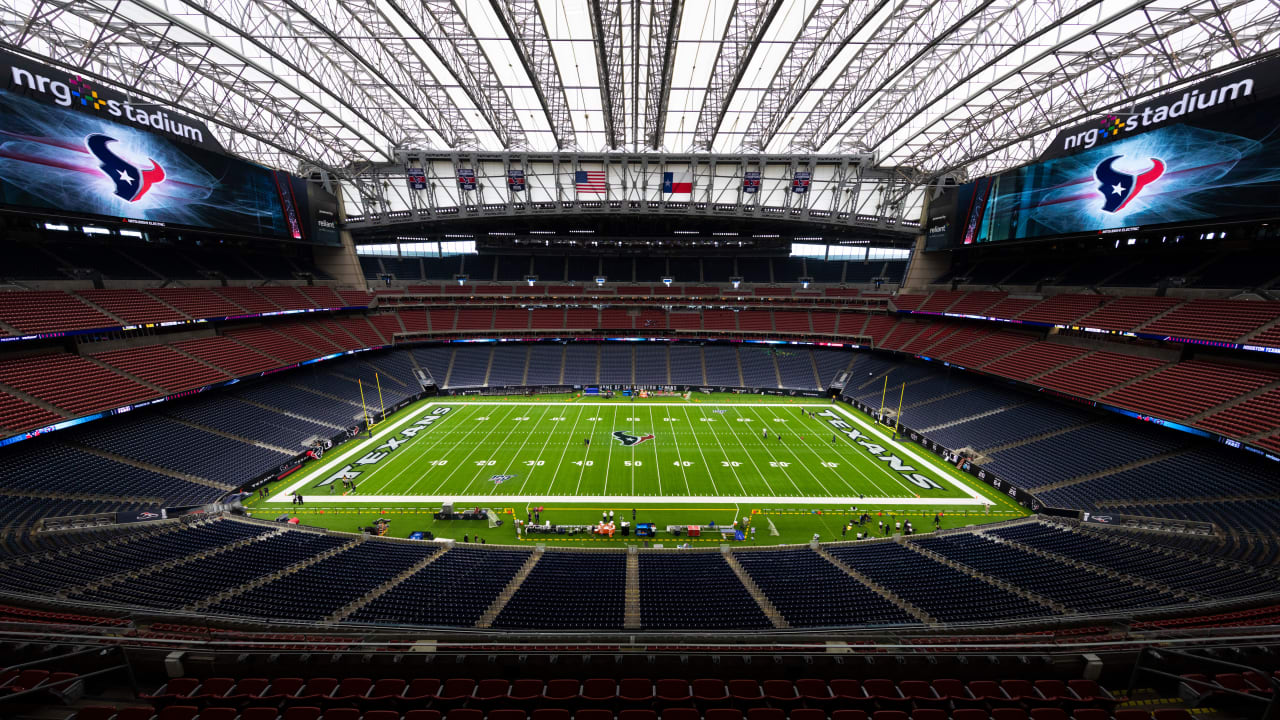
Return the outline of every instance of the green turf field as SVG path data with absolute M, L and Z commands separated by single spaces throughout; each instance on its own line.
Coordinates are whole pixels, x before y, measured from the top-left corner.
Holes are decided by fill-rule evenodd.
M 531 506 L 547 506 L 544 521 L 588 524 L 610 509 L 626 520 L 636 508 L 638 520 L 674 524 L 732 523 L 734 519 L 760 514 L 755 543 L 806 542 L 815 531 L 833 540 L 855 507 L 876 517 L 911 516 L 919 531 L 932 530 L 934 513 L 946 513 L 946 526 L 1001 519 L 1023 514 L 1016 506 L 980 483 L 974 483 L 916 445 L 893 440 L 891 431 L 845 405 L 813 400 L 744 395 L 657 398 L 643 401 L 567 396 L 500 398 L 436 398 L 409 407 L 373 428 L 373 435 L 344 444 L 271 489 L 270 498 L 250 504 L 267 512 L 298 512 L 308 524 L 350 529 L 380 515 L 392 518 L 395 536 L 424 528 L 449 537 L 489 529 L 474 523 L 434 523 L 429 516 L 446 500 L 460 507 L 489 507 L 508 519 L 525 516 Z M 517 539 L 510 521 L 485 540 L 506 543 Z M 293 493 L 302 493 L 306 504 L 297 509 L 290 500 Z M 397 513 L 409 523 L 395 525 Z M 354 493 L 341 479 L 354 481 Z

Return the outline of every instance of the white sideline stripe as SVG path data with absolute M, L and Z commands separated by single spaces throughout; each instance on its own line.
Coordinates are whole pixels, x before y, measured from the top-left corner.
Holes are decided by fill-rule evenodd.
M 951 476 L 903 445 L 898 443 L 838 404 L 803 403 L 791 404 L 771 403 L 790 408 L 803 407 L 833 409 L 935 474 L 937 480 L 946 482 L 966 494 L 968 498 L 868 498 L 794 497 L 638 496 L 452 495 L 415 495 L 333 496 L 322 494 L 304 496 L 304 502 L 329 503 L 351 502 L 365 504 L 412 502 L 435 503 L 448 500 L 474 502 L 617 502 L 689 504 L 711 502 L 760 504 L 766 502 L 801 504 L 824 502 L 858 505 L 979 505 L 990 501 L 966 484 L 956 482 Z M 564 402 L 444 402 L 432 401 L 421 407 L 421 412 L 411 413 L 380 432 L 349 449 L 334 460 L 326 461 L 296 482 L 268 498 L 269 503 L 291 503 L 291 496 L 299 489 L 323 475 L 333 472 L 348 460 L 381 443 L 382 439 L 405 425 L 429 415 L 432 407 L 448 405 L 456 410 L 469 405 L 494 406 L 518 405 L 564 407 Z M 761 403 L 709 403 L 707 407 L 759 407 Z M 689 408 L 689 403 L 642 403 L 646 406 Z
M 914 498 L 797 496 L 791 497 L 743 496 L 672 496 L 618 495 L 598 496 L 564 495 L 416 495 L 408 496 L 386 495 L 364 496 L 357 495 L 337 496 L 319 494 L 312 496 L 304 496 L 304 505 L 357 503 L 368 505 L 407 502 L 435 504 L 445 501 L 454 501 L 461 507 L 478 505 L 486 507 L 504 503 L 517 504 L 532 502 L 543 503 L 571 503 L 580 502 L 605 503 L 618 507 L 622 505 L 658 503 L 684 505 L 707 503 L 764 506 L 775 504 L 804 505 L 812 507 L 838 505 L 864 506 L 875 505 L 903 506 L 912 505 L 975 505 L 979 503 L 970 498 Z

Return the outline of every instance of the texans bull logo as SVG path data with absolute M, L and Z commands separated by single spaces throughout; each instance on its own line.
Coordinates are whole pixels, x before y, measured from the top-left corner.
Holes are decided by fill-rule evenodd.
M 153 186 L 165 180 L 165 171 L 155 160 L 148 158 L 152 168 L 143 170 L 115 154 L 107 145 L 118 141 L 114 138 L 103 134 L 91 134 L 86 139 L 86 148 L 101 161 L 100 168 L 115 185 L 114 194 L 128 202 L 138 202 Z
M 1112 165 L 1124 155 L 1115 155 L 1104 160 L 1095 169 L 1095 176 L 1099 183 L 1098 190 L 1103 196 L 1104 200 L 1103 210 L 1110 213 L 1120 212 L 1147 186 L 1159 178 L 1165 172 L 1165 164 L 1158 158 L 1150 158 L 1153 167 L 1137 175 L 1121 172 Z
M 611 435 L 616 439 L 625 447 L 630 447 L 655 438 L 655 435 L 651 433 L 643 436 L 639 436 L 622 431 L 616 431 Z

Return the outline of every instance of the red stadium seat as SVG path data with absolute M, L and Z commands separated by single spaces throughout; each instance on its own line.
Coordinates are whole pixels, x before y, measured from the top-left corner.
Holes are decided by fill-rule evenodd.
M 611 705 L 617 697 L 617 682 L 610 679 L 592 678 L 584 681 L 579 697 L 584 704 L 594 706 L 606 707 Z
M 820 679 L 798 679 L 795 683 L 796 690 L 806 708 L 824 708 L 833 704 L 834 697 L 826 682 Z
M 484 709 L 494 707 L 505 700 L 510 689 L 510 684 L 507 680 L 498 678 L 489 678 L 481 680 L 477 683 L 472 696 L 473 701 L 472 705 Z
M 859 709 L 840 709 L 835 710 L 831 714 L 831 720 L 869 720 L 866 711 Z
M 342 707 L 340 708 L 331 708 L 324 711 L 323 720 L 360 720 L 362 711 L 358 708 L 348 707 Z M 205 720 L 202 716 L 201 720 Z
M 977 708 L 957 708 L 952 711 L 951 716 L 951 720 L 988 720 L 989 717 L 987 709 Z
M 1007 696 L 996 682 L 987 680 L 976 680 L 968 682 L 967 689 L 974 700 L 989 708 L 1000 707 L 1015 707 L 1018 703 Z
M 788 680 L 770 679 L 762 682 L 762 691 L 766 701 L 770 707 L 786 709 L 799 706 L 801 698 L 794 683 Z
M 864 680 L 862 684 L 863 691 L 875 702 L 877 710 L 892 710 L 905 711 L 910 709 L 911 702 L 900 693 L 896 685 L 891 680 L 878 678 Z
M 570 720 L 570 714 L 567 709 L 559 708 L 539 708 L 532 711 L 530 720 Z
M 130 707 L 119 708 L 114 720 L 151 720 L 155 715 L 155 709 L 149 706 L 132 706 Z M 272 712 L 276 714 L 276 708 L 271 708 Z M 246 720 L 254 720 L 252 717 Z M 258 719 L 261 720 L 269 720 L 267 719 Z M 273 714 L 272 718 L 276 717 Z
M 153 694 L 140 694 L 139 699 L 152 703 L 157 707 L 161 707 L 183 700 L 190 700 L 192 696 L 199 688 L 200 680 L 193 678 L 173 678 Z M 34 671 L 41 674 L 40 679 L 47 678 L 47 671 Z
M 619 712 L 616 720 L 658 720 L 657 715 L 653 710 L 647 709 L 624 709 Z
M 1039 695 L 1045 706 L 1065 706 L 1068 710 L 1085 704 L 1075 696 L 1061 680 L 1053 679 L 1040 679 L 1033 682 L 1033 687 Z
M 278 708 L 272 707 L 249 707 L 241 711 L 240 720 L 275 720 L 279 716 L 279 712 Z
M 331 697 L 340 682 L 335 678 L 310 678 L 295 698 L 301 701 L 319 703 Z
M 441 720 L 441 715 L 440 711 L 433 709 L 413 709 L 405 712 L 403 716 L 402 720 Z
M 444 706 L 444 708 L 461 707 L 472 695 L 476 684 L 474 679 L 466 678 L 450 678 L 445 681 L 433 698 L 435 702 Z
M 1026 707 L 1042 705 L 1040 697 L 1031 683 L 1023 679 L 1006 679 L 999 684 L 1010 700 Z
M 424 704 L 433 699 L 440 688 L 441 683 L 439 679 L 431 678 L 415 678 L 408 684 L 400 698 L 401 705 L 405 707 Z
M 267 694 L 261 698 L 262 700 L 277 699 L 297 699 L 302 690 L 305 685 L 305 681 L 300 678 L 285 677 L 287 678 L 276 678 L 271 684 Z
M 1106 711 L 1099 708 L 1086 708 L 1076 708 L 1072 713 L 1072 720 L 1108 720 L 1108 715 Z M 1136 718 L 1133 720 L 1148 720 L 1144 717 L 1142 718 Z M 1147 715 L 1144 711 L 1143 716 Z
M 220 678 L 208 678 L 203 681 L 197 691 L 192 697 L 200 705 L 219 705 L 226 704 L 229 700 L 229 695 L 233 692 L 236 685 L 236 680 L 232 678 L 218 677 Z
M 762 702 L 764 696 L 758 681 L 746 679 L 732 679 L 727 684 L 727 689 L 734 706 L 743 709 L 757 705 Z
M 201 711 L 198 720 L 235 720 L 239 714 L 239 709 L 232 707 L 209 707 Z
M 200 708 L 192 705 L 171 705 L 162 709 L 157 716 L 157 720 L 193 720 L 200 712 Z
M 946 706 L 946 701 L 938 696 L 928 682 L 921 680 L 904 680 L 899 682 L 897 686 L 900 694 L 909 699 L 915 708 L 942 708 Z
M 767 707 L 755 707 L 747 710 L 746 714 L 747 720 L 786 720 L 786 713 L 781 708 Z
M 687 706 L 691 704 L 693 698 L 689 682 L 682 679 L 660 679 L 656 682 L 655 693 L 658 704 L 663 707 Z
M 713 708 L 708 710 L 704 714 L 704 720 L 743 720 L 743 716 L 742 711 L 736 708 Z
M 230 705 L 241 706 L 251 702 L 260 702 L 268 695 L 271 681 L 265 678 L 245 678 L 238 681 L 232 691 L 223 698 Z
M 947 712 L 940 708 L 916 708 L 911 713 L 911 720 L 947 720 Z
M 624 705 L 635 705 L 651 703 L 654 698 L 654 691 L 653 684 L 648 678 L 625 678 L 620 681 L 617 696 Z
M 909 717 L 907 713 L 899 710 L 876 710 L 872 716 L 872 720 L 909 720 Z
M 1171 708 L 1169 709 L 1162 709 L 1153 711 L 1152 716 L 1153 720 L 1192 720 L 1193 717 L 1187 710 L 1179 708 Z
M 1067 682 L 1068 690 L 1084 705 L 1100 708 L 1112 713 L 1120 700 L 1099 685 L 1096 681 L 1083 679 L 1074 679 Z
M 542 698 L 544 702 L 570 706 L 577 701 L 579 696 L 580 682 L 575 679 L 558 678 L 548 681 L 542 693 Z
M 362 720 L 400 720 L 400 713 L 394 710 L 369 710 L 364 713 Z
M 612 710 L 600 708 L 590 708 L 576 711 L 573 716 L 574 720 L 614 720 Z
M 1032 709 L 1030 714 L 1032 720 L 1069 720 L 1068 715 L 1063 709 L 1055 707 L 1042 707 Z
M 527 720 L 527 713 L 524 709 L 504 708 L 489 711 L 486 716 L 486 720 Z M 365 720 L 367 720 L 367 714 Z
M 115 706 L 91 705 L 82 707 L 76 714 L 75 720 L 110 720 L 115 716 L 117 711 Z
M 695 708 L 679 707 L 673 707 L 662 710 L 659 720 L 701 720 L 699 711 Z
M 974 707 L 973 699 L 966 690 L 964 684 L 960 680 L 952 678 L 942 678 L 931 681 L 931 685 L 936 696 L 941 699 L 944 703 L 948 703 L 957 708 Z
M 374 682 L 368 678 L 344 678 L 339 684 L 327 702 L 329 706 L 334 707 L 338 706 L 351 707 L 359 705 L 370 691 Z
M 700 708 L 722 707 L 728 704 L 730 698 L 727 688 L 723 680 L 717 679 L 695 679 L 692 683 L 692 689 L 694 700 Z
M 790 711 L 788 715 L 788 720 L 826 720 L 826 710 L 819 708 L 798 708 Z
M 992 720 L 1027 720 L 1028 716 L 1025 710 L 1021 708 L 1007 707 L 1001 708 L 992 708 L 991 715 Z
M 394 708 L 406 687 L 406 683 L 403 679 L 395 678 L 384 678 L 376 681 L 370 690 L 363 704 L 364 707 L 390 710 Z
M 506 696 L 507 702 L 518 703 L 529 703 L 541 698 L 543 693 L 544 684 L 542 680 L 527 678 L 522 678 L 514 681 Z
M 484 714 L 482 710 L 471 708 L 455 708 L 448 711 L 445 716 L 445 720 L 483 720 Z
M 295 706 L 286 708 L 281 720 L 318 720 L 322 712 L 321 708 L 309 706 Z
M 1150 714 L 1148 711 L 1136 709 L 1124 709 L 1114 711 L 1113 716 L 1115 720 L 1150 720 Z M 1076 715 L 1087 710 L 1093 710 L 1091 709 L 1077 710 Z M 1085 720 L 1085 718 L 1081 718 L 1078 720 Z M 1104 709 L 1102 712 L 1105 713 Z

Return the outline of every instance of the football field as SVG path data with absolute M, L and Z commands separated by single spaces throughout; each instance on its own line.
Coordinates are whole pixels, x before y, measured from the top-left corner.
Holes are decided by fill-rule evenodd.
M 743 402 L 693 402 L 675 398 L 659 402 L 596 401 L 591 399 L 504 401 L 440 398 L 415 404 L 376 426 L 372 436 L 345 443 L 274 488 L 269 504 L 290 503 L 293 493 L 302 493 L 307 505 L 369 505 L 461 503 L 523 508 L 531 504 L 556 503 L 703 505 L 709 503 L 760 506 L 811 504 L 817 499 L 836 506 L 979 507 L 994 501 L 962 480 L 957 472 L 917 446 L 893 440 L 890 431 L 844 405 L 813 401 L 763 403 L 742 395 Z

